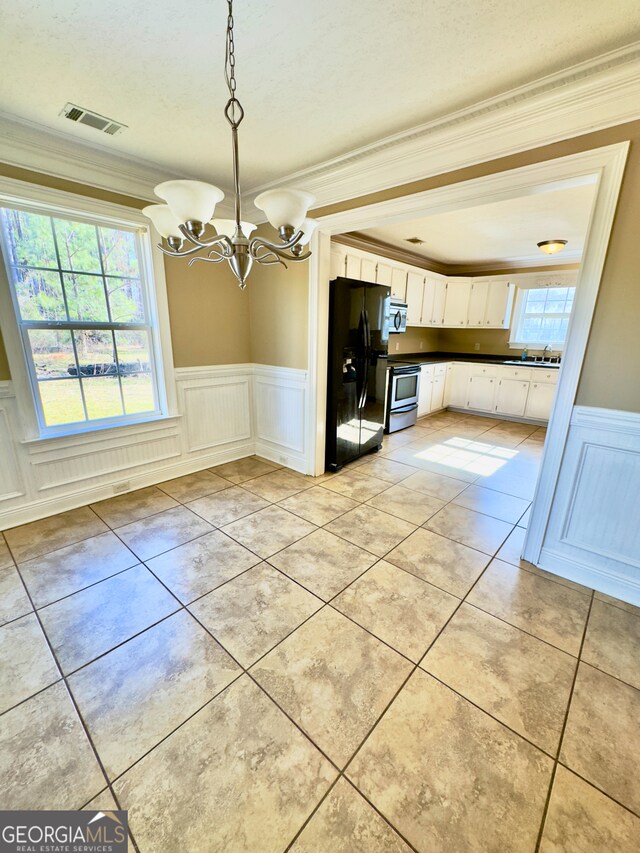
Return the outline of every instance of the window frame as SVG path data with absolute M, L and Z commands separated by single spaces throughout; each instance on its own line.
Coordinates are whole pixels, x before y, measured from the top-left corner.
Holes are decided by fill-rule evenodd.
M 177 416 L 176 401 L 163 256 L 153 242 L 149 222 L 137 209 L 11 179 L 0 179 L 0 207 L 13 208 L 51 217 L 60 217 L 93 225 L 132 231 L 135 235 L 143 299 L 148 321 L 140 325 L 149 330 L 151 367 L 155 380 L 155 411 L 51 426 L 45 424 L 30 343 L 24 339 L 28 328 L 20 322 L 15 287 L 10 280 L 11 270 L 3 229 L 0 228 L 0 326 L 4 341 L 12 379 L 25 427 L 24 441 L 33 441 L 103 430 L 111 431 L 133 425 Z M 75 325 L 87 328 L 105 325 L 79 321 L 63 324 L 64 328 Z M 107 323 L 109 329 L 117 324 Z
M 535 341 L 531 342 L 520 339 L 520 330 L 524 319 L 525 295 L 532 290 L 547 290 L 551 288 L 564 288 L 575 287 L 575 284 L 562 283 L 558 282 L 553 284 L 527 287 L 522 287 L 518 286 L 514 306 L 510 328 L 509 345 L 510 349 L 522 349 L 526 347 L 530 349 L 542 350 L 545 345 Z M 566 343 L 566 337 L 564 341 L 548 341 L 547 343 L 553 351 L 563 351 Z

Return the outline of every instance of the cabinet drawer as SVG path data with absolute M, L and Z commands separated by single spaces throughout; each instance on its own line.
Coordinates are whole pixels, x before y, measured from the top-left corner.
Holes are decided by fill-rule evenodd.
M 494 378 L 498 377 L 500 369 L 498 365 L 484 364 L 472 364 L 470 371 L 470 376 L 489 377 Z
M 421 367 L 421 379 L 424 377 L 432 378 L 434 374 L 434 370 L 435 366 L 432 364 L 422 364 Z
M 532 380 L 537 382 L 549 384 L 556 384 L 558 380 L 559 370 L 555 369 L 546 370 L 542 368 L 531 369 L 532 376 Z
M 501 378 L 518 380 L 523 381 L 530 381 L 536 372 L 534 368 L 518 367 L 504 366 L 499 368 L 499 375 Z
M 441 364 L 436 364 L 434 367 L 434 376 L 442 376 L 446 374 L 448 365 L 445 363 Z

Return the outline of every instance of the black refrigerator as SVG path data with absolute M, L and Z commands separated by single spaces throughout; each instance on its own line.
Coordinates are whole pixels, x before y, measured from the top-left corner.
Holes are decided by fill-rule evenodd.
M 326 453 L 326 469 L 336 471 L 345 464 L 381 447 L 385 424 L 390 304 L 390 287 L 344 278 L 338 278 L 330 283 Z

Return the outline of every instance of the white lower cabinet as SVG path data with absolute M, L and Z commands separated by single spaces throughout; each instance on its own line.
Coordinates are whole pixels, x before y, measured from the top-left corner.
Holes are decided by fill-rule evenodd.
M 431 411 L 433 412 L 441 410 L 444 406 L 444 397 L 446 374 L 436 375 L 435 374 L 432 382 L 431 401 Z
M 507 379 L 503 378 L 498 381 L 496 396 L 495 411 L 499 414 L 503 414 L 515 417 L 524 417 L 529 391 L 529 382 L 516 379 Z
M 418 406 L 418 411 L 417 413 L 419 417 L 429 414 L 431 410 L 431 399 L 434 371 L 434 365 L 422 365 L 419 385 Z
M 445 390 L 445 405 L 460 408 L 467 408 L 468 394 L 469 365 L 465 363 L 452 363 L 449 367 L 447 372 Z
M 543 420 L 549 419 L 556 391 L 556 384 L 537 382 L 531 382 L 525 412 L 525 417 Z
M 466 405 L 468 408 L 480 411 L 494 411 L 494 402 L 496 381 L 493 377 L 481 375 L 474 375 L 469 378 L 468 386 L 467 401 Z

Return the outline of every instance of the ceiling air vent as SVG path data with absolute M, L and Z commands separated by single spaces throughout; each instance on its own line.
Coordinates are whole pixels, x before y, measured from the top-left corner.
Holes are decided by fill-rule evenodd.
M 86 125 L 110 135 L 116 135 L 128 127 L 127 126 L 114 120 L 68 102 L 59 114 L 70 120 L 82 124 Z
M 417 237 L 412 237 L 410 238 L 405 238 L 407 242 L 416 245 L 422 245 L 425 241 Z

